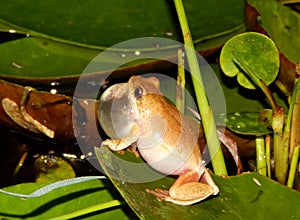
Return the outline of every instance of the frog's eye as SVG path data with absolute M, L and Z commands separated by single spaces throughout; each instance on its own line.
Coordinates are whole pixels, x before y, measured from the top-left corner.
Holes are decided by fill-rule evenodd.
M 134 94 L 135 98 L 139 99 L 140 98 L 142 97 L 143 93 L 143 88 L 142 87 L 138 87 L 134 90 Z

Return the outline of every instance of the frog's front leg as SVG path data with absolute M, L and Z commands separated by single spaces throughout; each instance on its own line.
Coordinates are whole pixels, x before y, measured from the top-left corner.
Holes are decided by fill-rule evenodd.
M 128 147 L 133 143 L 137 141 L 139 134 L 139 130 L 137 124 L 133 124 L 133 125 L 131 128 L 130 134 L 120 139 L 108 139 L 102 142 L 101 146 L 105 146 L 109 147 L 112 151 L 120 151 Z
M 155 191 L 147 189 L 147 191 L 157 196 L 158 199 L 168 201 L 180 205 L 191 205 L 198 202 L 203 200 L 212 195 L 216 195 L 219 191 L 218 187 L 215 184 L 207 170 L 204 168 L 203 174 L 199 176 L 199 172 L 194 171 L 190 170 L 179 176 L 179 177 L 174 183 L 168 191 L 159 189 L 156 189 Z M 198 182 L 200 178 L 201 176 L 201 182 Z

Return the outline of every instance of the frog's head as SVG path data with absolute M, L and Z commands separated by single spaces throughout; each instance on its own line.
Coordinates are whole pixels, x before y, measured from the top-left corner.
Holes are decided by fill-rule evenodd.
M 106 134 L 112 138 L 116 139 L 121 138 L 125 136 L 130 133 L 131 122 L 139 120 L 140 117 L 143 117 L 148 113 L 154 112 L 153 109 L 157 104 L 158 102 L 154 100 L 153 94 L 157 96 L 157 94 L 162 95 L 160 88 L 159 81 L 156 77 L 145 78 L 138 76 L 132 76 L 127 83 L 116 84 L 108 88 L 102 95 L 99 101 L 98 115 L 98 119 L 102 127 Z
M 132 117 L 137 119 L 139 114 L 143 114 L 147 112 L 149 112 L 150 114 L 151 109 L 155 108 L 158 103 L 155 99 L 157 97 L 161 97 L 162 95 L 161 91 L 160 90 L 160 84 L 158 79 L 154 77 L 145 78 L 140 76 L 133 76 L 129 79 L 128 84 L 128 98 L 130 103 L 131 109 Z

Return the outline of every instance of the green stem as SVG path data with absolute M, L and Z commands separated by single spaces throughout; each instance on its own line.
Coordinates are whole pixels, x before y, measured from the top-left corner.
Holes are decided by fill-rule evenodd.
M 300 80 L 297 80 L 294 87 L 290 103 L 290 105 L 288 113 L 286 125 L 284 131 L 290 133 L 290 146 L 289 155 L 291 156 L 295 146 L 298 146 L 300 143 L 299 133 L 300 131 L 299 127 L 300 109 L 300 84 Z
M 182 49 L 178 49 L 178 54 L 177 52 L 178 58 L 178 72 L 177 79 L 176 98 L 176 106 L 179 111 L 183 114 L 184 114 L 185 110 L 185 77 L 184 60 L 183 53 Z
M 270 135 L 266 135 L 265 146 L 266 144 L 266 155 L 267 171 L 267 175 L 270 179 L 271 177 L 271 139 Z
M 70 219 L 81 216 L 105 209 L 114 207 L 119 206 L 125 203 L 118 200 L 113 200 L 111 201 L 99 204 L 83 209 L 70 213 L 56 217 L 49 219 L 52 220 L 61 220 Z
M 284 142 L 286 142 L 288 137 L 287 133 L 283 133 L 284 116 L 284 112 L 283 108 L 278 108 L 277 112 L 274 113 L 272 119 L 272 125 L 274 136 L 273 134 L 274 144 L 274 149 L 275 171 L 275 176 L 278 181 L 282 184 L 286 184 L 286 180 L 288 167 L 288 145 Z
M 287 89 L 285 85 L 278 79 L 276 81 L 275 79 L 275 84 L 277 87 L 287 98 L 288 103 L 290 103 L 291 96 L 289 91 Z
M 216 127 L 211 108 L 210 108 L 204 88 L 197 58 L 187 20 L 184 8 L 181 0 L 174 0 L 175 5 L 179 20 L 183 35 L 185 47 L 185 50 L 191 74 L 192 74 L 192 79 L 194 86 L 198 105 L 200 112 L 201 119 L 209 150 L 212 161 L 212 165 L 215 173 L 219 175 L 227 175 L 227 172 L 223 155 L 221 148 L 220 142 L 218 138 Z
M 277 110 L 277 105 L 275 100 L 271 92 L 267 86 L 264 82 L 264 81 L 260 79 L 257 75 L 246 63 L 242 61 L 236 53 L 237 52 L 232 51 L 233 59 L 234 57 L 234 62 L 242 69 L 244 73 L 248 75 L 250 78 L 256 85 L 258 87 L 262 90 L 268 99 L 273 110 L 275 113 Z
M 287 183 L 287 187 L 292 188 L 293 188 L 295 176 L 296 171 L 299 157 L 299 152 L 300 146 L 296 146 L 298 147 L 295 147 L 292 155 L 291 163 L 290 167 L 288 180 Z
M 256 145 L 256 149 L 257 167 L 257 172 L 262 175 L 265 176 L 266 176 L 266 167 L 265 150 L 265 144 L 263 136 L 259 136 L 255 138 Z

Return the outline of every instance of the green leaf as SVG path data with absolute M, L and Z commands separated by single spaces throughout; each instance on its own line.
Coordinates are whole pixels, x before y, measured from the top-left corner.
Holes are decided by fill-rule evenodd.
M 166 0 L 143 1 L 109 0 L 100 1 L 90 0 L 84 2 L 68 0 L 63 2 L 56 0 L 49 2 L 43 2 L 35 0 L 29 4 L 25 1 L 15 0 L 2 2 L 0 14 L 0 31 L 24 33 L 32 37 L 18 40 L 0 45 L 0 54 L 2 58 L 0 62 L 0 74 L 2 78 L 18 80 L 21 78 L 31 82 L 39 81 L 48 83 L 52 80 L 74 82 L 80 75 L 89 62 L 98 54 L 105 49 L 123 41 L 140 37 L 162 37 L 180 41 L 181 36 L 177 29 L 178 24 L 174 12 L 173 4 Z M 189 0 L 185 2 L 197 50 L 205 51 L 217 48 L 232 36 L 245 30 L 244 17 L 244 1 L 240 0 L 210 1 L 204 1 L 200 3 Z M 136 67 L 140 64 L 139 68 L 151 67 L 151 73 L 161 69 L 161 65 L 155 65 L 149 60 L 128 64 L 132 67 Z M 108 65 L 129 48 L 122 48 L 113 53 L 111 59 L 103 61 L 102 70 L 110 70 Z M 130 45 L 130 49 L 138 48 L 144 50 L 143 45 Z M 167 58 L 175 56 L 177 51 L 175 49 Z M 131 73 L 134 68 L 128 68 L 124 72 Z M 153 45 L 153 50 L 157 50 L 157 46 Z M 170 49 L 161 47 L 161 51 Z
M 64 214 L 69 213 L 95 205 L 113 200 L 115 196 L 110 193 L 111 186 L 106 180 L 100 181 L 89 181 L 78 184 L 66 186 L 55 190 L 47 194 L 36 198 L 22 199 L 13 196 L 0 193 L 0 218 L 17 219 L 25 218 L 28 219 L 47 219 L 59 216 Z M 131 219 L 119 208 L 115 208 L 111 209 L 107 209 L 100 212 L 90 214 L 88 219 L 112 219 L 116 218 L 121 219 Z M 32 192 L 39 188 L 46 185 L 45 183 L 28 183 L 24 184 L 21 184 L 5 188 L 6 191 L 8 191 L 25 194 Z
M 34 167 L 35 171 L 36 179 L 35 181 L 39 183 L 45 182 L 49 183 L 50 182 L 55 182 L 60 180 L 73 178 L 76 176 L 75 172 L 70 164 L 65 160 L 59 157 L 52 155 L 42 155 L 36 159 L 34 163 Z
M 274 81 L 278 73 L 279 67 L 279 54 L 275 44 L 272 40 L 264 35 L 257 33 L 250 32 L 237 35 L 226 42 L 221 52 L 220 59 L 220 64 L 223 71 L 226 75 L 232 77 L 237 75 L 237 79 L 240 85 L 246 88 L 251 89 L 257 88 L 254 86 L 252 81 L 249 81 L 249 76 L 244 74 L 254 74 L 258 80 L 263 80 L 266 85 L 268 85 Z M 237 60 L 235 57 L 238 57 L 238 62 Z M 250 69 L 251 73 L 247 70 Z M 245 66 L 246 68 L 241 68 Z
M 155 181 L 138 183 L 123 182 L 122 179 L 118 179 L 111 178 L 114 185 L 119 191 L 126 201 L 141 219 L 155 219 L 158 215 L 160 219 L 175 219 L 179 218 L 190 219 L 281 219 L 296 219 L 300 217 L 300 211 L 298 207 L 300 200 L 300 194 L 256 173 L 248 173 L 234 177 L 224 178 L 217 176 L 213 176 L 216 183 L 220 189 L 219 196 L 211 197 L 204 201 L 190 206 L 181 206 L 166 202 L 159 202 L 154 195 L 150 194 L 145 191 L 148 188 L 152 189 L 159 188 L 168 190 L 174 181 L 172 177 L 165 177 L 160 174 L 161 179 Z M 96 148 L 96 153 L 99 161 L 109 176 L 113 176 L 117 175 L 123 178 L 128 178 L 131 171 L 119 165 L 113 157 L 116 157 L 106 148 Z M 123 156 L 119 155 L 117 157 L 126 160 L 133 159 L 133 162 L 142 162 L 141 158 L 134 158 L 127 151 Z M 152 175 L 153 170 L 148 167 L 148 169 L 143 169 L 144 176 Z
M 47 40 L 45 39 L 28 37 L 0 44 L 0 54 L 1 58 L 0 63 L 0 76 L 7 76 L 16 78 L 37 77 L 58 77 L 63 75 L 66 76 L 76 74 L 81 74 L 84 69 L 88 64 L 98 53 L 98 51 L 77 47 L 70 45 Z
M 130 39 L 140 37 L 166 37 L 176 40 L 180 40 L 180 34 L 177 30 L 177 22 L 174 16 L 173 5 L 168 1 L 154 0 L 150 2 L 149 1 L 103 0 L 100 2 L 96 0 L 89 0 L 84 2 L 78 1 L 67 0 L 63 2 L 59 1 L 43 2 L 36 0 L 29 4 L 25 1 L 15 0 L 0 4 L 2 8 L 0 16 L 3 25 L 2 29 L 8 31 L 13 29 L 25 33 L 36 36 L 50 37 L 51 39 L 62 40 L 71 43 L 78 43 L 87 46 L 96 46 L 100 49 L 104 49 L 120 42 Z M 208 1 L 195 2 L 190 0 L 185 2 L 189 17 L 193 24 L 192 29 L 195 40 L 201 41 L 201 38 L 215 38 L 225 33 L 234 32 L 238 26 L 243 25 L 244 8 L 244 1 L 238 0 L 213 1 L 207 2 Z
M 269 0 L 259 1 L 261 0 L 247 0 L 247 2 L 257 10 L 260 15 L 259 20 L 262 26 L 267 32 L 271 39 L 275 42 L 279 49 L 291 62 L 296 63 L 300 60 L 300 39 L 299 35 L 300 31 L 300 17 L 299 13 L 291 8 L 284 5 L 281 1 Z
M 234 113 L 228 113 L 227 115 L 226 122 L 226 126 L 231 130 L 235 132 L 240 134 L 251 135 L 255 135 L 260 136 L 271 133 L 272 129 L 271 131 L 266 124 L 259 120 L 261 115 L 260 113 L 252 112 L 236 112 Z

